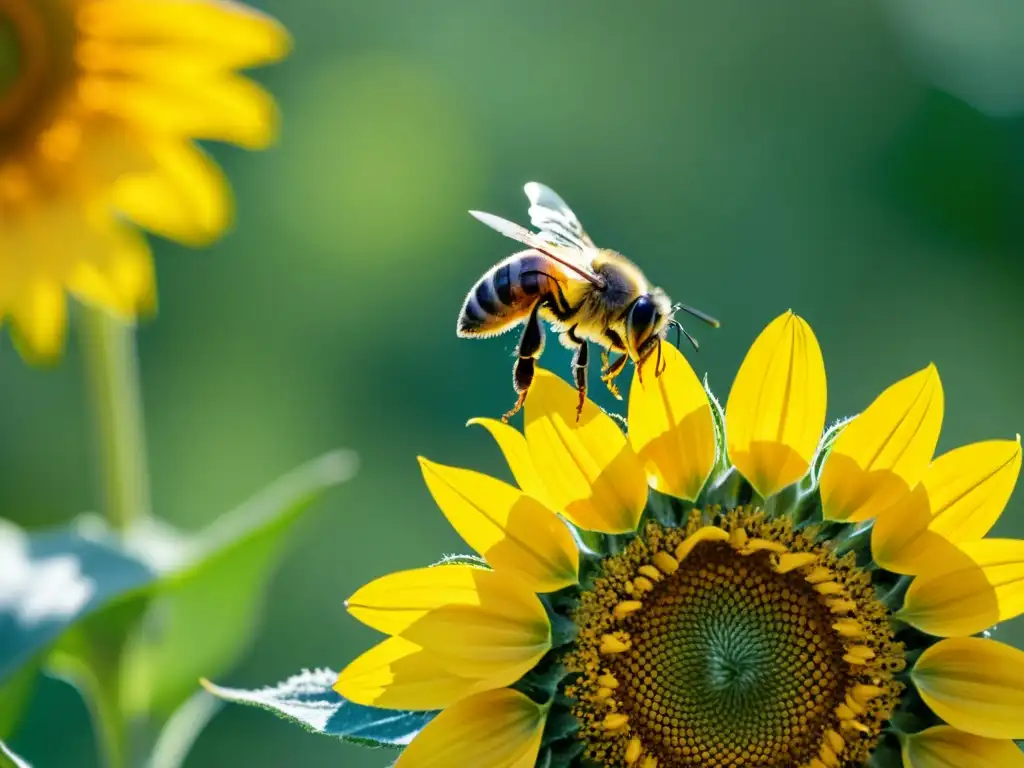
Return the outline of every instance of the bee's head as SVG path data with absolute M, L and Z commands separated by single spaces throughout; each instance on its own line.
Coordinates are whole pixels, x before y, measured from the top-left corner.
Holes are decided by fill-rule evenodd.
M 672 317 L 672 308 L 669 298 L 659 289 L 655 288 L 650 293 L 644 294 L 634 300 L 627 310 L 625 322 L 625 342 L 628 353 L 635 363 L 645 359 L 664 336 Z

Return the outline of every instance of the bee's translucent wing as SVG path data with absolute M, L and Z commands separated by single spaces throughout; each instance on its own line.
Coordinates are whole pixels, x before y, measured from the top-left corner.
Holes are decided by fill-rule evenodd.
M 519 225 L 495 215 L 478 211 L 470 211 L 470 214 L 483 223 L 507 237 L 529 246 L 552 259 L 584 279 L 599 287 L 604 287 L 605 283 L 604 278 L 596 274 L 581 256 L 581 252 L 578 247 L 565 245 L 547 238 L 542 234 L 534 233 Z
M 523 188 L 530 202 L 529 215 L 533 226 L 540 230 L 540 236 L 560 244 L 582 249 L 595 248 L 594 243 L 586 233 L 577 217 L 561 197 L 549 187 L 537 182 L 529 182 Z

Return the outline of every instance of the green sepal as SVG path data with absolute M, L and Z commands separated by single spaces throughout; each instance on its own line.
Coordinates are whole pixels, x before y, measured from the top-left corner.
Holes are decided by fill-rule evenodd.
M 15 753 L 2 741 L 0 741 L 0 768 L 32 768 L 25 760 Z
M 840 419 L 827 429 L 823 435 L 812 459 L 809 473 L 801 482 L 802 491 L 816 488 L 819 484 L 822 470 L 836 440 L 844 429 L 856 416 L 852 416 L 844 419 Z
M 476 555 L 462 554 L 452 554 L 443 556 L 441 560 L 434 564 L 434 566 L 449 565 L 467 565 L 484 569 L 490 569 L 489 564 L 482 558 Z
M 753 488 L 749 483 L 735 467 L 730 466 L 706 484 L 697 502 L 697 506 L 706 510 L 712 507 L 719 507 L 723 509 L 734 509 L 752 502 L 755 496 Z
M 866 764 L 866 768 L 904 768 L 901 753 L 900 746 L 895 736 L 891 734 L 886 734 L 873 751 L 870 758 Z
M 254 690 L 227 688 L 204 681 L 204 686 L 212 695 L 229 702 L 261 708 L 310 732 L 321 734 L 368 746 L 398 748 L 405 747 L 438 713 L 387 709 L 364 706 L 346 700 L 332 688 L 339 675 L 330 669 L 312 670 L 305 670 L 275 686 Z
M 729 467 L 725 415 L 723 407 L 711 389 L 707 375 L 706 374 L 702 382 L 710 407 L 714 424 L 716 448 L 716 461 L 710 477 L 716 477 Z

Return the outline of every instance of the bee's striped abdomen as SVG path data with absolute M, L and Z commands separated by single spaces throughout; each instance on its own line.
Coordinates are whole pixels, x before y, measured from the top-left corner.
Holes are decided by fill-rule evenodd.
M 457 330 L 460 336 L 488 336 L 502 333 L 526 318 L 535 303 L 554 288 L 554 279 L 560 275 L 560 268 L 556 263 L 535 251 L 525 251 L 514 255 L 503 261 L 484 274 L 469 292 L 460 313 Z

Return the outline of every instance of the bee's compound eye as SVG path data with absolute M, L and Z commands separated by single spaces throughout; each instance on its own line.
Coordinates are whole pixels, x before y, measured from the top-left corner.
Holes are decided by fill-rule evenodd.
M 630 324 L 637 339 L 640 339 L 647 334 L 654 321 L 656 313 L 655 305 L 649 296 L 644 295 L 637 299 L 633 304 L 630 310 Z

